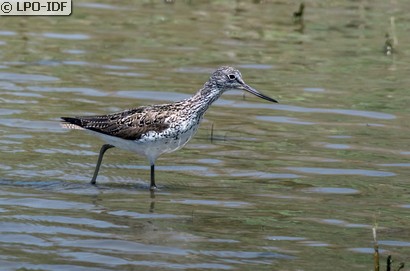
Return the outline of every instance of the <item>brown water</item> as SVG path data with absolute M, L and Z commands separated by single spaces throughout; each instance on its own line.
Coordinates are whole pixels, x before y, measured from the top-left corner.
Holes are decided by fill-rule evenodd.
M 2 17 L 0 28 L 0 270 L 178 270 L 372 270 L 372 226 L 376 224 L 383 262 L 390 253 L 397 264 L 402 260 L 410 265 L 410 211 L 409 170 L 410 166 L 409 123 L 409 17 L 410 1 L 306 1 L 305 28 L 293 23 L 292 15 L 300 3 L 293 1 L 181 1 L 169 5 L 161 1 L 114 1 L 96 2 L 74 1 L 74 14 L 69 17 Z M 89 184 L 102 141 L 83 132 L 62 130 L 59 126 L 59 116 L 103 114 L 140 105 L 173 101 L 189 96 L 201 87 L 215 68 L 227 64 L 240 68 L 247 84 L 280 101 L 278 106 L 238 92 L 226 93 L 209 111 L 197 135 L 183 150 L 160 158 L 157 162 L 157 182 L 160 188 L 152 197 L 148 191 L 149 169 L 147 161 L 130 153 L 116 149 L 108 150 L 96 187 Z M 393 33 L 390 18 L 394 18 L 398 47 L 392 56 L 383 55 L 385 32 Z

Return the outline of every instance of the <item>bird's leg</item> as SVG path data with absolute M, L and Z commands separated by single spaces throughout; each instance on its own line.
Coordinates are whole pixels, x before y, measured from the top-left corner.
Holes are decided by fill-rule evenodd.
M 151 175 L 150 190 L 153 191 L 157 189 L 157 187 L 155 183 L 155 166 L 153 163 L 151 166 Z
M 94 174 L 91 181 L 91 184 L 96 184 L 96 180 L 99 170 L 103 157 L 104 153 L 109 149 L 115 147 L 112 145 L 108 144 L 104 144 L 101 148 L 100 150 L 98 159 L 97 164 L 95 169 Z
M 149 212 L 154 213 L 155 209 L 155 192 L 156 191 L 152 190 L 150 192 L 151 203 L 150 204 Z

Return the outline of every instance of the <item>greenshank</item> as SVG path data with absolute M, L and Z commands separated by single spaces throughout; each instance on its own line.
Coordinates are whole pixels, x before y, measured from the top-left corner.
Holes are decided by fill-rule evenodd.
M 116 147 L 136 153 L 147 158 L 151 167 L 150 189 L 154 191 L 157 187 L 155 181 L 155 162 L 161 154 L 173 152 L 183 147 L 195 134 L 206 110 L 227 90 L 243 90 L 268 101 L 277 103 L 277 101 L 259 92 L 245 83 L 240 72 L 236 69 L 231 67 L 219 67 L 211 76 L 201 89 L 191 97 L 177 102 L 165 104 L 146 106 L 142 106 L 111 114 L 94 116 L 62 117 L 62 127 L 72 129 L 84 129 L 102 138 L 107 144 L 102 145 L 91 183 L 95 184 L 104 153 L 111 148 Z

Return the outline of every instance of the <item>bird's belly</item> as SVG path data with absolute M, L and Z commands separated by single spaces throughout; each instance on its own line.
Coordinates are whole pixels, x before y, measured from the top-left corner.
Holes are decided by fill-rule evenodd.
M 137 141 L 136 143 L 145 149 L 145 155 L 150 156 L 158 156 L 162 154 L 167 153 L 173 152 L 183 147 L 195 134 L 197 130 L 197 126 L 193 125 L 188 129 L 180 131 L 165 131 L 162 133 L 154 133 L 143 138 Z
M 185 129 L 168 129 L 160 133 L 154 132 L 150 132 L 144 135 L 141 139 L 135 140 L 127 140 L 91 131 L 100 137 L 105 141 L 110 144 L 118 148 L 136 153 L 142 156 L 147 157 L 152 164 L 161 154 L 168 153 L 175 151 L 183 147 L 195 134 L 199 125 L 192 125 Z

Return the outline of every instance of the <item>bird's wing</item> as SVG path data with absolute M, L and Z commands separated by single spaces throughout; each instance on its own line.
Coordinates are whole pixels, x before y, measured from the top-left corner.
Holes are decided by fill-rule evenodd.
M 145 134 L 151 131 L 160 132 L 168 128 L 169 126 L 165 120 L 165 114 L 160 110 L 155 110 L 155 107 L 142 106 L 136 108 L 127 110 L 120 112 L 106 115 L 92 116 L 62 117 L 63 121 L 63 127 L 74 129 L 82 129 L 80 128 L 91 130 L 96 132 L 129 140 L 138 140 Z

